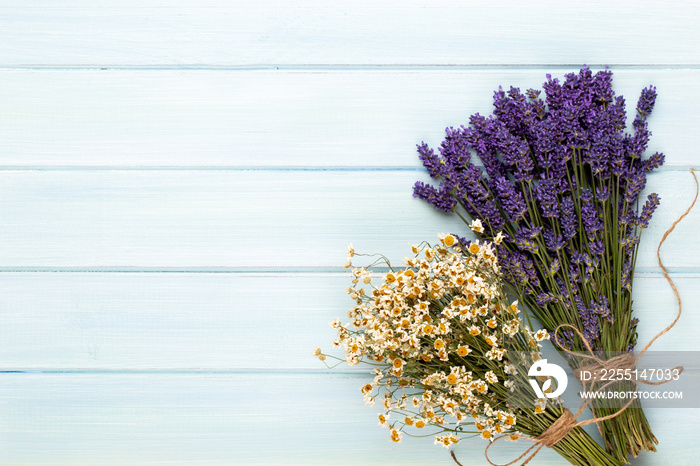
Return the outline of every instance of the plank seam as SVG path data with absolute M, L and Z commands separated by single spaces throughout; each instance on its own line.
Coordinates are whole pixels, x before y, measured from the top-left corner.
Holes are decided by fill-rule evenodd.
M 554 64 L 550 63 L 524 64 L 467 64 L 459 63 L 437 64 L 404 64 L 398 63 L 376 64 L 349 63 L 343 64 L 266 64 L 218 65 L 202 63 L 182 64 L 143 65 L 93 64 L 61 64 L 47 65 L 31 64 L 0 65 L 0 71 L 87 71 L 91 70 L 100 71 L 300 71 L 304 72 L 313 71 L 402 71 L 460 71 L 527 70 L 539 70 L 544 69 L 558 71 L 566 70 L 571 71 L 578 71 L 583 64 L 579 63 Z M 608 67 L 618 70 L 631 69 L 676 70 L 695 70 L 700 69 L 700 64 L 682 63 L 655 64 L 651 63 L 627 64 L 600 63 L 587 63 L 590 68 L 603 68 Z
M 0 268 L 0 274 L 25 273 L 55 273 L 59 274 L 82 273 L 129 274 L 218 274 L 283 275 L 350 275 L 349 271 L 341 267 L 323 267 L 291 268 L 279 267 L 275 268 L 259 267 L 166 267 L 120 267 L 116 266 L 86 267 L 50 267 L 25 266 L 21 267 L 6 267 Z M 668 267 L 669 273 L 677 277 L 694 277 L 700 274 L 700 268 L 680 267 Z M 655 268 L 638 268 L 635 272 L 635 276 L 663 277 L 662 271 Z M 372 270 L 378 273 L 389 272 L 389 268 L 376 267 Z
M 228 166 L 189 166 L 175 165 L 171 166 L 153 165 L 136 166 L 132 165 L 117 166 L 97 165 L 59 165 L 55 166 L 39 165 L 0 165 L 0 172 L 57 172 L 68 171 L 72 172 L 85 171 L 89 172 L 100 171 L 108 172 L 159 171 L 221 172 L 230 172 L 234 171 L 247 172 L 412 172 L 420 174 L 425 172 L 424 167 L 408 166 L 370 166 L 366 167 L 348 166 Z M 684 172 L 690 170 L 700 170 L 700 165 L 669 165 L 660 166 L 655 172 Z

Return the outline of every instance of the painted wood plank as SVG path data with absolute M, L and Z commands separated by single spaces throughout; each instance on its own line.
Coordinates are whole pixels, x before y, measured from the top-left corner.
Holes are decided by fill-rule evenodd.
M 413 439 L 405 436 L 402 444 L 392 444 L 375 420 L 380 408 L 364 406 L 358 388 L 369 376 L 281 375 L 260 374 L 255 376 L 222 375 L 35 374 L 0 374 L 0 401 L 3 411 L 0 421 L 0 460 L 5 464 L 47 465 L 70 464 L 146 464 L 161 463 L 225 465 L 229 464 L 252 465 L 324 465 L 445 464 L 454 464 L 444 448 L 434 445 L 431 438 Z M 694 450 L 682 447 L 691 443 L 700 424 L 696 410 L 658 409 L 647 411 L 660 442 L 659 453 L 644 455 L 634 464 L 693 464 Z M 471 438 L 455 449 L 464 464 L 485 465 L 483 440 Z M 524 446 L 505 442 L 495 449 L 495 459 L 501 461 L 516 457 Z M 553 451 L 543 451 L 535 460 L 538 465 L 566 465 Z
M 385 253 L 396 264 L 404 258 L 411 243 L 434 239 L 439 232 L 464 232 L 466 228 L 457 217 L 435 211 L 427 204 L 410 196 L 415 179 L 427 180 L 425 175 L 411 171 L 189 171 L 88 171 L 5 171 L 0 174 L 0 263 L 3 269 L 79 268 L 184 269 L 252 268 L 305 270 L 322 267 L 337 267 L 343 264 L 348 243 L 354 242 L 358 251 Z M 643 269 L 656 268 L 655 247 L 663 232 L 689 204 L 694 191 L 692 176 L 686 171 L 669 171 L 650 175 L 647 189 L 657 191 L 663 199 L 650 228 L 644 233 L 637 266 Z M 669 268 L 696 270 L 700 244 L 689 240 L 697 229 L 700 217 L 696 209 L 679 227 L 662 251 Z
M 528 69 L 410 70 L 317 70 L 299 71 L 249 70 L 245 71 L 181 70 L 8 70 L 0 71 L 0 166 L 11 167 L 392 167 L 421 169 L 414 146 L 424 140 L 434 147 L 441 143 L 445 127 L 465 124 L 472 113 L 490 114 L 493 92 L 499 85 L 540 88 L 547 72 L 560 77 L 577 67 Z M 613 70 L 616 93 L 626 96 L 629 110 L 633 114 L 641 88 L 656 84 L 659 96 L 650 124 L 653 134 L 648 154 L 658 150 L 667 154 L 667 166 L 700 166 L 697 154 L 687 148 L 694 146 L 696 108 L 700 108 L 700 69 L 623 68 Z
M 223 2 L 212 0 L 198 2 L 153 0 L 145 1 L 128 0 L 117 3 L 73 0 L 59 4 L 39 0 L 12 4 L 4 9 L 0 51 L 0 66 L 55 65 L 212 65 L 235 66 L 258 64 L 370 64 L 374 65 L 457 64 L 481 65 L 598 63 L 619 64 L 699 64 L 697 45 L 700 38 L 696 25 L 700 12 L 696 2 L 680 0 L 661 3 L 650 0 L 614 2 L 599 0 L 578 4 L 559 4 L 544 0 L 523 3 L 515 0 L 503 0 L 493 3 L 448 1 L 434 4 L 388 1 L 379 3 L 367 0 L 329 4 L 320 0 L 290 3 L 278 0 Z
M 228 371 L 293 370 L 321 370 L 326 367 L 310 355 L 314 347 L 321 346 L 325 352 L 341 357 L 343 352 L 330 346 L 336 332 L 327 325 L 337 317 L 343 319 L 353 303 L 344 291 L 350 284 L 349 273 L 242 273 L 222 274 L 200 273 L 35 273 L 0 273 L 0 358 L 2 370 L 155 371 L 174 370 Z M 664 278 L 654 274 L 640 274 L 635 281 L 635 314 L 640 319 L 639 340 L 641 346 L 672 321 L 676 312 L 675 298 Z M 656 342 L 650 351 L 700 351 L 700 342 L 696 337 L 700 316 L 697 307 L 700 297 L 696 275 L 673 275 L 685 304 L 685 312 L 677 327 Z

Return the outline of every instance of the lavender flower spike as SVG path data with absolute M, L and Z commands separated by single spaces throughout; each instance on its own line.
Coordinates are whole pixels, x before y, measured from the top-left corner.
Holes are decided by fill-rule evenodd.
M 643 116 L 647 116 L 651 113 L 654 106 L 657 95 L 656 91 L 656 87 L 650 86 L 642 90 L 638 103 L 637 107 L 637 111 Z

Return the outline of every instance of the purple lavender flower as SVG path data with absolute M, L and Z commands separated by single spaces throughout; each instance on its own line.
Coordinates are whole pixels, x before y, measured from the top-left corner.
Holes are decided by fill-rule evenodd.
M 604 187 L 597 187 L 595 196 L 597 201 L 599 202 L 603 202 L 607 201 L 611 194 L 611 193 L 607 186 L 602 186 Z
M 435 208 L 447 212 L 451 212 L 456 204 L 456 202 L 449 193 L 439 190 L 432 186 L 421 182 L 416 182 L 414 186 L 414 192 L 413 196 L 428 201 Z
M 563 106 L 564 101 L 564 97 L 563 93 L 562 88 L 558 79 L 553 77 L 548 73 L 546 76 L 547 81 L 543 85 L 544 91 L 545 89 L 546 102 L 549 108 L 550 112 L 556 111 Z
M 549 268 L 549 273 L 552 277 L 553 276 L 557 274 L 561 268 L 561 266 L 560 262 L 558 258 L 554 258 L 550 263 Z
M 547 293 L 542 293 L 537 296 L 536 300 L 539 306 L 543 307 L 547 304 L 554 303 L 558 302 L 558 298 L 554 294 L 550 292 L 545 292 Z
M 573 348 L 574 333 L 570 330 L 562 331 L 557 333 L 553 338 L 556 344 L 560 347 L 572 350 Z
M 635 202 L 638 196 L 644 189 L 646 185 L 646 175 L 644 171 L 640 170 L 638 171 L 633 171 L 628 173 L 625 179 L 627 183 L 625 188 L 624 197 L 625 202 L 631 204 Z
M 558 288 L 558 292 L 561 296 L 561 301 L 568 301 L 572 295 L 569 293 L 569 289 L 564 282 L 560 277 L 555 277 L 555 281 Z M 571 289 L 571 293 L 575 294 L 578 293 L 578 286 L 576 282 L 568 284 Z
M 581 216 L 583 223 L 584 229 L 590 238 L 596 236 L 596 234 L 604 229 L 604 224 L 593 203 L 589 201 L 585 202 L 582 202 L 581 211 Z
M 509 180 L 502 176 L 494 181 L 493 186 L 502 207 L 506 213 L 509 221 L 514 223 L 524 218 L 527 212 L 527 207 L 524 199 L 522 193 L 516 190 L 514 185 Z
M 552 228 L 546 228 L 543 234 L 545 242 L 546 247 L 551 251 L 555 252 L 563 249 L 566 244 L 566 242 L 561 234 L 557 234 Z
M 613 314 L 611 313 L 609 304 L 608 299 L 605 295 L 599 295 L 597 300 L 590 300 L 590 309 L 593 313 L 598 315 L 602 320 L 603 318 L 610 323 L 614 323 L 615 319 Z
M 629 164 L 626 153 L 624 148 L 626 144 L 624 141 L 618 141 L 615 148 L 611 150 L 612 157 L 611 155 L 610 161 L 611 173 L 616 176 L 620 177 L 626 174 Z
M 443 159 L 453 166 L 464 166 L 470 163 L 471 155 L 467 141 L 464 135 L 464 128 L 456 129 L 452 127 L 449 127 L 445 129 L 446 136 L 439 149 Z
M 605 71 L 598 72 L 593 78 L 593 89 L 596 102 L 600 104 L 605 105 L 613 101 L 614 95 L 612 88 L 612 72 L 606 67 Z
M 604 243 L 601 241 L 590 241 L 589 244 L 589 248 L 591 252 L 594 256 L 602 256 L 604 255 L 606 251 Z
M 575 214 L 575 208 L 573 199 L 571 196 L 567 196 L 562 199 L 560 206 L 560 210 L 561 214 L 560 221 L 564 238 L 568 241 L 572 239 L 577 233 L 577 229 L 578 223 Z
M 559 207 L 557 195 L 559 186 L 559 180 L 550 178 L 546 178 L 541 180 L 535 191 L 535 195 L 539 205 L 542 217 L 547 218 L 556 218 L 559 214 Z
M 656 87 L 651 86 L 642 90 L 637 106 L 637 110 L 642 116 L 646 116 L 650 114 L 654 106 L 657 95 L 656 91 Z
M 600 178 L 607 178 L 610 173 L 610 159 L 609 142 L 606 138 L 602 137 L 593 142 L 590 149 L 586 152 L 584 160 L 585 162 L 590 164 L 593 175 Z
M 420 143 L 422 144 L 417 145 L 418 152 L 419 154 L 419 158 L 428 172 L 432 179 L 438 179 L 441 175 L 441 166 L 439 158 L 431 148 L 424 142 Z
M 647 201 L 643 207 L 638 222 L 640 228 L 647 228 L 650 220 L 655 210 L 659 204 L 660 200 L 658 194 L 653 193 L 648 196 Z
M 585 306 L 580 296 L 576 295 L 575 301 L 579 316 L 583 324 L 583 334 L 590 346 L 595 347 L 595 341 L 600 337 L 600 330 L 598 317 L 593 310 Z
M 639 244 L 639 237 L 635 235 L 630 235 L 622 239 L 620 243 L 623 248 L 631 251 L 632 250 Z
M 504 247 L 498 247 L 497 252 L 500 266 L 506 280 L 512 283 L 524 285 L 528 280 L 528 274 L 522 262 L 523 255 L 520 253 L 514 252 Z
M 656 169 L 660 167 L 665 161 L 665 157 L 662 153 L 656 152 L 646 160 L 642 160 L 642 168 L 648 172 Z
M 470 118 L 470 124 L 473 126 L 465 129 L 464 136 L 471 148 L 473 148 L 481 160 L 488 175 L 491 179 L 506 178 L 507 174 L 504 165 L 497 155 L 496 151 L 491 142 L 491 138 L 494 130 L 494 124 L 492 119 L 483 117 L 477 113 Z
M 590 302 L 590 309 L 595 313 L 603 317 L 607 317 L 610 313 L 610 310 L 608 298 L 604 295 L 600 294 L 597 301 L 592 299 Z
M 648 129 L 648 124 L 645 118 L 638 115 L 633 122 L 633 126 L 635 131 L 633 136 L 630 140 L 630 149 L 629 156 L 634 159 L 640 159 L 647 147 L 651 133 Z

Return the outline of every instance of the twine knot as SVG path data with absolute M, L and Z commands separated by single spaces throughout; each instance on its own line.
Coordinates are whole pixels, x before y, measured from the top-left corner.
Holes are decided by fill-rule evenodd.
M 578 425 L 575 417 L 568 409 L 564 409 L 562 415 L 543 432 L 536 438 L 540 444 L 546 447 L 551 448 L 568 434 L 573 429 Z

